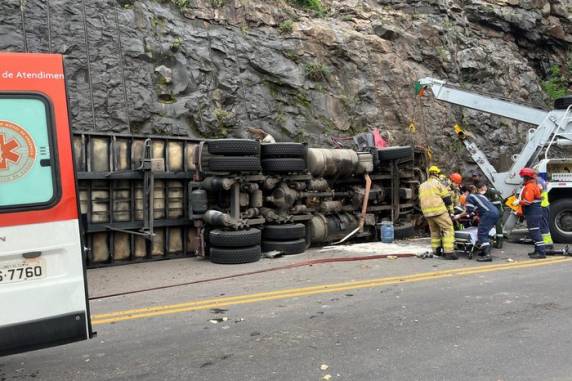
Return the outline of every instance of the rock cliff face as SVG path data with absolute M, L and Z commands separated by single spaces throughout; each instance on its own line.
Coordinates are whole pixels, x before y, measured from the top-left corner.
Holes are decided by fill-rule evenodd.
M 247 127 L 263 128 L 280 140 L 296 140 L 327 146 L 331 135 L 349 135 L 375 127 L 384 130 L 392 144 L 418 144 L 431 146 L 436 161 L 454 169 L 452 158 L 465 158 L 464 147 L 453 138 L 452 124 L 461 121 L 498 166 L 507 168 L 509 157 L 520 148 L 529 126 L 415 97 L 414 80 L 427 76 L 445 79 L 460 86 L 548 108 L 550 103 L 541 86 L 555 64 L 566 72 L 572 64 L 570 49 L 572 42 L 571 0 L 323 0 L 325 12 L 318 17 L 311 11 L 282 0 L 77 0 L 3 0 L 0 4 L 0 50 L 63 53 L 66 57 L 66 68 L 74 129 L 87 130 L 182 135 L 199 137 L 248 136 Z M 407 128 L 412 120 L 417 123 L 414 131 Z

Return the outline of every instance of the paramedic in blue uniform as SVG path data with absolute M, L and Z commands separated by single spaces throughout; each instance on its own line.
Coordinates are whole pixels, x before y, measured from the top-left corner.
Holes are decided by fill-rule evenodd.
M 477 261 L 480 262 L 492 262 L 491 251 L 490 232 L 500 218 L 500 214 L 498 208 L 484 195 L 487 191 L 487 186 L 482 183 L 477 183 L 471 187 L 471 192 L 467 198 L 465 206 L 468 214 L 472 215 L 476 214 L 479 216 L 479 220 L 477 236 L 477 242 L 476 246 L 479 250 Z

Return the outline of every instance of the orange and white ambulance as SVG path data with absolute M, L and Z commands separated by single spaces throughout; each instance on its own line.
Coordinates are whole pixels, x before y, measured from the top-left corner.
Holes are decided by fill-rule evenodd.
M 64 76 L 63 56 L 43 54 L 0 53 L 0 356 L 87 339 L 92 335 L 87 294 L 83 247 L 81 240 L 78 204 Z

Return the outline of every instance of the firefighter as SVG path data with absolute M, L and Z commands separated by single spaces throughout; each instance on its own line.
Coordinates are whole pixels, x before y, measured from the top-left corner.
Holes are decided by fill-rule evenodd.
M 542 217 L 540 228 L 541 233 L 546 250 L 552 250 L 554 248 L 549 226 L 550 214 L 549 207 L 550 205 L 548 197 L 547 186 L 546 181 L 542 177 L 538 176 L 537 179 L 537 184 L 539 185 L 541 193 L 541 206 L 543 218 Z
M 465 206 L 468 214 L 471 215 L 479 215 L 479 220 L 476 246 L 479 251 L 477 261 L 480 262 L 488 262 L 492 261 L 491 253 L 490 232 L 500 218 L 499 212 L 497 208 L 485 195 L 487 192 L 487 186 L 483 183 L 478 183 L 475 185 L 471 186 L 471 192 L 467 198 Z
M 462 175 L 456 172 L 449 175 L 449 187 L 451 192 L 451 196 L 454 208 L 459 207 L 460 205 L 460 199 L 461 193 L 460 189 L 462 185 L 463 180 Z
M 441 172 L 439 168 L 435 166 L 431 166 L 428 171 L 430 176 L 427 181 L 421 184 L 419 190 L 419 195 L 420 205 L 424 216 L 427 219 L 431 234 L 431 243 L 434 254 L 439 255 L 439 251 L 442 246 L 443 249 L 443 259 L 454 260 L 458 258 L 454 251 L 454 230 L 451 216 L 453 213 L 453 207 L 449 192 L 440 180 L 439 176 Z
M 462 176 L 457 172 L 450 174 L 447 183 L 451 198 L 454 210 L 454 215 L 464 214 L 464 206 L 461 205 L 461 196 Z M 464 227 L 462 223 L 460 223 L 458 219 L 453 218 L 454 230 L 463 230 Z
M 522 206 L 524 217 L 526 221 L 530 237 L 534 242 L 535 248 L 534 252 L 529 254 L 529 257 L 533 259 L 540 259 L 545 258 L 545 244 L 542 238 L 541 231 L 541 224 L 543 218 L 541 204 L 541 191 L 536 179 L 536 172 L 530 168 L 524 168 L 520 170 L 519 175 L 523 178 L 524 186 L 517 201 L 520 206 Z
M 487 191 L 485 195 L 492 203 L 496 207 L 499 212 L 499 216 L 503 217 L 504 209 L 503 202 L 503 198 L 500 192 L 493 187 L 487 187 Z M 496 229 L 496 235 L 495 240 L 494 247 L 498 249 L 502 249 L 504 236 L 503 231 L 503 227 L 502 218 L 499 218 L 495 227 Z M 482 178 L 479 172 L 473 170 L 472 174 L 472 178 L 474 185 L 485 183 Z

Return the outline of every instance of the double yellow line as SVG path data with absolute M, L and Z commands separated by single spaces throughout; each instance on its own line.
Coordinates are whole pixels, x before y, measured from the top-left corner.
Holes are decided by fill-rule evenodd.
M 331 284 L 327 284 L 309 287 L 266 292 L 230 297 L 218 298 L 201 300 L 184 303 L 135 309 L 92 315 L 92 325 L 98 325 L 107 324 L 130 320 L 154 317 L 173 314 L 246 304 L 305 296 L 346 291 L 365 288 L 370 288 L 398 284 L 412 283 L 430 280 L 434 280 L 457 276 L 461 276 L 516 269 L 536 267 L 572 261 L 572 258 L 565 258 L 560 257 L 543 260 L 517 262 L 494 265 L 479 266 L 414 274 L 410 275 L 372 279 L 368 280 Z

